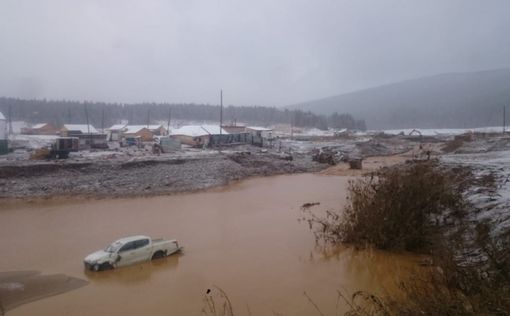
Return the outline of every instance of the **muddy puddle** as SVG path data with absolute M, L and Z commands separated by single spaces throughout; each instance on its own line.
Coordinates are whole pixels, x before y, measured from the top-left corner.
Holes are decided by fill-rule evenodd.
M 0 208 L 0 271 L 37 270 L 47 274 L 62 274 L 86 280 L 90 283 L 79 289 L 17 307 L 9 315 L 201 315 L 204 294 L 208 288 L 219 287 L 227 293 L 233 304 L 235 315 L 314 315 L 318 314 L 303 293 L 307 293 L 326 315 L 344 311 L 342 303 L 337 307 L 337 288 L 345 291 L 368 290 L 379 292 L 391 291 L 399 278 L 405 277 L 418 261 L 416 257 L 371 251 L 357 252 L 343 247 L 326 256 L 314 248 L 315 241 L 306 224 L 296 220 L 301 216 L 300 206 L 307 202 L 320 202 L 317 211 L 340 208 L 344 200 L 348 177 L 307 174 L 252 179 L 207 192 L 161 197 L 70 202 L 47 202 L 11 205 Z M 86 255 L 105 246 L 116 238 L 144 233 L 153 237 L 177 238 L 184 247 L 183 253 L 160 260 L 111 271 L 92 273 L 83 271 L 82 260 Z

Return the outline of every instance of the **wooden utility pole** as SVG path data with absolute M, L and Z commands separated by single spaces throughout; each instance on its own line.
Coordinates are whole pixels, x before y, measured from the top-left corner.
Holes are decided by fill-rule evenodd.
M 13 134 L 12 123 L 12 106 L 13 105 L 9 104 L 8 111 L 8 122 L 9 126 L 8 131 L 8 135 L 9 135 Z
M 90 136 L 90 129 L 89 118 L 88 114 L 87 103 L 84 103 L 84 107 L 86 119 L 87 127 L 87 132 Z
M 293 132 L 294 116 L 294 112 L 291 111 L 290 114 L 291 112 L 290 117 L 290 126 L 291 132 L 290 130 L 291 134 L 291 140 L 293 140 Z
M 220 135 L 222 135 L 223 116 L 223 94 L 221 89 L 220 91 Z
M 87 129 L 86 144 L 90 146 L 91 144 L 90 135 L 90 129 L 89 118 L 88 114 L 87 103 L 84 103 L 85 114 L 86 118 Z
M 168 118 L 167 129 L 167 133 L 170 134 L 170 130 L 171 114 L 171 106 L 169 106 L 168 113 Z
M 503 106 L 503 134 L 507 133 L 506 132 L 506 106 Z
M 104 133 L 104 126 L 105 114 L 105 110 L 103 105 L 102 112 L 101 127 L 102 133 Z

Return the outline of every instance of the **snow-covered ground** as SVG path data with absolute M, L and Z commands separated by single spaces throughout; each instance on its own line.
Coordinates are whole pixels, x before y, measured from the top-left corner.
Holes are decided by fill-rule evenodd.
M 45 147 L 49 147 L 58 137 L 57 135 L 31 135 L 13 134 L 9 136 L 9 140 L 11 144 L 10 146 L 14 148 L 24 148 L 33 149 Z
M 510 150 L 504 151 L 494 151 L 483 153 L 459 154 L 445 155 L 440 158 L 444 163 L 458 165 L 470 166 L 477 178 L 490 177 L 494 176 L 495 182 L 495 190 L 485 190 L 481 188 L 473 188 L 469 193 L 467 197 L 470 202 L 476 207 L 477 211 L 470 215 L 473 222 L 490 221 L 494 226 L 493 232 L 494 236 L 510 231 Z
M 408 135 L 415 130 L 420 132 L 423 136 L 427 136 L 458 135 L 470 132 L 487 133 L 496 133 L 504 131 L 502 126 L 493 126 L 491 127 L 468 128 L 464 129 L 423 129 L 419 128 L 413 129 L 400 129 L 377 131 L 371 131 L 374 132 L 383 132 L 387 134 L 396 135 L 402 133 Z

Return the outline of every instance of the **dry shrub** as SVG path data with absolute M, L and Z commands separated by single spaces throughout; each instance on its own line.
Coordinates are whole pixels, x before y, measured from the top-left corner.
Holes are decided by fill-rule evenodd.
M 455 151 L 463 146 L 465 142 L 468 142 L 473 140 L 473 135 L 469 133 L 465 134 L 455 136 L 453 140 L 446 142 L 442 149 L 445 153 L 450 153 L 455 152 Z
M 491 258 L 484 262 L 482 269 L 480 264 L 465 265 L 458 262 L 454 254 L 455 248 L 451 248 L 452 244 L 441 242 L 435 246 L 433 251 L 434 265 L 426 268 L 400 284 L 401 294 L 395 297 L 387 296 L 378 297 L 365 292 L 356 292 L 348 299 L 340 293 L 351 309 L 343 315 L 350 316 L 408 315 L 446 315 L 450 316 L 471 315 L 510 315 L 510 283 L 504 269 L 499 269 L 499 263 L 495 265 Z M 510 248 L 498 248 L 497 252 L 498 256 L 508 256 Z M 359 295 L 363 298 L 360 304 L 355 301 Z M 481 272 L 485 269 L 490 272 Z
M 50 154 L 50 150 L 46 148 L 38 148 L 40 149 L 35 149 L 30 156 L 30 160 L 44 160 L 48 158 Z
M 376 175 L 367 176 L 360 180 L 354 180 L 350 182 L 349 187 L 348 203 L 341 214 L 330 210 L 325 216 L 321 217 L 311 213 L 307 219 L 318 240 L 333 244 L 340 243 L 349 243 L 357 246 L 372 245 L 380 249 L 415 250 L 423 249 L 431 245 L 431 240 L 437 233 L 437 226 L 434 218 L 447 210 L 454 210 L 460 215 L 463 204 L 462 190 L 457 177 L 446 170 L 440 169 L 434 161 L 413 162 L 400 168 L 391 168 L 380 171 Z
M 387 298 L 383 300 L 388 309 L 394 315 L 510 315 L 510 283 L 504 269 L 490 258 L 482 263 L 460 264 L 453 254 L 456 249 L 444 243 L 441 249 L 436 249 L 434 256 L 435 266 L 421 276 L 415 276 L 400 285 L 406 297 L 397 299 Z M 502 255 L 507 255 L 510 248 L 498 248 L 497 254 Z

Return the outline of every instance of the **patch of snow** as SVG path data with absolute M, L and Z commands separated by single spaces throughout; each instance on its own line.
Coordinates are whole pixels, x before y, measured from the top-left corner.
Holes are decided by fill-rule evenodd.
M 470 215 L 473 222 L 478 222 L 486 220 L 490 221 L 494 226 L 493 235 L 496 236 L 506 233 L 510 228 L 510 150 L 504 151 L 493 151 L 485 153 L 461 154 L 444 155 L 440 158 L 444 163 L 471 167 L 476 177 L 481 178 L 492 174 L 495 178 L 496 186 L 495 191 L 490 192 L 481 188 L 474 188 L 467 194 L 467 198 L 479 211 Z
M 7 282 L 5 283 L 0 283 L 0 289 L 10 291 L 23 291 L 25 288 L 24 284 L 23 284 L 19 282 Z
M 295 135 L 300 136 L 333 136 L 335 135 L 335 131 L 333 130 L 321 130 L 316 128 L 312 128 L 310 129 L 304 129 L 294 133 Z
M 34 149 L 46 147 L 50 147 L 51 145 L 59 136 L 55 135 L 16 135 L 14 134 L 9 136 L 10 147 L 15 148 L 21 148 Z
M 263 127 L 251 126 L 247 126 L 246 129 L 250 129 L 256 131 L 271 131 L 274 129 Z

